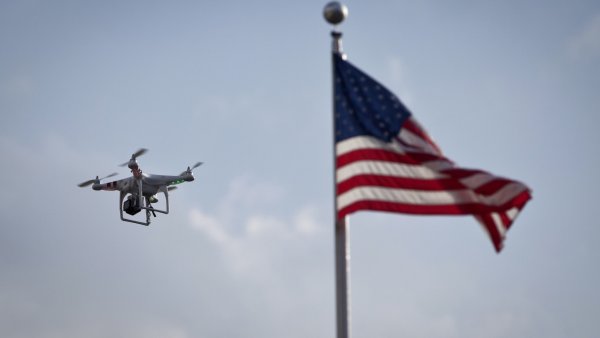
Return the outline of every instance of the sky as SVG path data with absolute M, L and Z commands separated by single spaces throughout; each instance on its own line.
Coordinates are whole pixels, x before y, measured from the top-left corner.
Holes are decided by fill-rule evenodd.
M 322 18 L 323 1 L 66 1 L 25 0 L 0 2 L 0 248 L 0 337 L 335 337 L 331 58 L 331 28 Z M 449 158 L 461 166 L 482 169 L 527 183 L 534 195 L 509 232 L 504 249 L 499 255 L 475 220 L 466 216 L 421 216 L 360 212 L 350 218 L 351 262 L 351 330 L 353 337 L 596 337 L 600 329 L 599 225 L 596 217 L 600 136 L 595 129 L 600 122 L 600 4 L 596 1 L 441 1 L 347 1 L 350 16 L 337 28 L 343 32 L 343 48 L 351 62 L 377 79 L 401 98 Z M 205 164 L 194 171 L 196 180 L 170 193 L 170 214 L 157 216 L 149 227 L 122 222 L 118 215 L 118 194 L 78 188 L 80 182 L 117 171 L 121 179 L 130 173 L 119 166 L 141 147 L 150 151 L 137 160 L 145 173 L 177 174 L 199 160 Z

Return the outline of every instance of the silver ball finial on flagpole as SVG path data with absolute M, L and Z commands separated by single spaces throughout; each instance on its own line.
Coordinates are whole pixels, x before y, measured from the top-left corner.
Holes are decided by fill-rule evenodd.
M 344 5 L 336 1 L 329 2 L 324 8 L 323 14 L 326 21 L 331 24 L 334 25 L 340 24 L 348 15 L 348 8 Z
M 342 50 L 342 46 L 341 39 L 342 33 L 336 30 L 335 26 L 343 22 L 348 15 L 348 8 L 344 5 L 337 1 L 333 1 L 326 4 L 323 11 L 323 15 L 326 21 L 334 26 L 334 29 L 331 33 L 332 38 L 333 38 L 332 51 L 340 56 L 345 60 L 345 55 Z

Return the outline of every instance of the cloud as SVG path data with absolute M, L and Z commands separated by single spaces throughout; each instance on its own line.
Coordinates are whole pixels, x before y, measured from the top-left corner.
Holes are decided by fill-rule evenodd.
M 594 16 L 591 20 L 587 22 L 579 32 L 569 40 L 568 47 L 568 53 L 573 59 L 578 60 L 600 57 L 600 13 Z
M 294 216 L 294 222 L 297 232 L 301 234 L 312 235 L 317 233 L 323 229 L 321 225 L 316 222 L 317 216 L 317 208 L 310 206 L 302 209 Z
M 285 195 L 282 188 L 271 183 L 259 182 L 252 182 L 248 176 L 241 176 L 232 181 L 227 192 L 219 202 L 214 212 L 210 213 L 197 208 L 192 208 L 189 212 L 189 222 L 192 228 L 198 230 L 219 247 L 230 269 L 237 274 L 247 274 L 256 277 L 255 271 L 259 270 L 263 272 L 259 277 L 264 280 L 276 280 L 280 274 L 277 270 L 283 256 L 290 253 L 288 244 L 304 240 L 322 234 L 324 227 L 318 220 L 318 209 L 313 206 L 302 206 L 293 211 L 291 216 L 279 216 L 275 211 L 283 204 L 281 197 Z
M 194 227 L 206 234 L 210 239 L 220 244 L 225 245 L 232 240 L 231 239 L 221 226 L 218 220 L 211 216 L 203 213 L 197 209 L 193 209 L 190 213 L 190 219 Z
M 246 176 L 241 176 L 234 179 L 211 211 L 193 207 L 188 214 L 189 226 L 200 236 L 208 239 L 214 245 L 210 250 L 218 253 L 218 258 L 212 263 L 226 270 L 238 294 L 235 301 L 237 309 L 236 315 L 244 326 L 260 331 L 254 336 L 273 336 L 300 337 L 320 335 L 331 328 L 331 319 L 333 314 L 328 306 L 321 306 L 333 302 L 332 291 L 333 286 L 331 270 L 332 263 L 331 234 L 321 220 L 319 209 L 309 204 L 286 209 L 285 190 L 279 185 Z

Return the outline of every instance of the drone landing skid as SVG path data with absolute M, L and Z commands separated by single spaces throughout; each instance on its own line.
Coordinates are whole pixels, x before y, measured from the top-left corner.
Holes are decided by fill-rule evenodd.
M 141 209 L 144 209 L 148 211 L 146 212 L 157 212 L 165 214 L 169 214 L 169 202 L 168 191 L 166 186 L 162 186 L 158 191 L 158 193 L 162 192 L 165 196 L 166 208 L 166 210 L 160 210 L 155 208 L 151 206 L 147 198 L 145 201 L 146 201 L 146 206 L 141 207 Z
M 157 209 L 151 206 L 148 200 L 141 195 L 141 193 L 134 197 L 134 199 L 125 202 L 129 206 L 124 209 L 124 201 L 127 194 L 126 192 L 121 192 L 119 201 L 120 217 L 122 221 L 129 222 L 146 226 L 150 225 L 151 221 L 150 215 L 156 212 L 167 214 L 169 213 L 169 202 L 168 193 L 166 187 L 163 189 L 159 189 L 159 192 L 163 192 L 165 196 L 166 210 Z M 129 214 L 133 215 L 137 213 L 143 209 L 146 213 L 146 222 L 141 221 L 131 218 L 125 218 L 123 214 L 123 210 Z M 135 207 L 129 207 L 132 206 L 126 202 L 134 202 Z

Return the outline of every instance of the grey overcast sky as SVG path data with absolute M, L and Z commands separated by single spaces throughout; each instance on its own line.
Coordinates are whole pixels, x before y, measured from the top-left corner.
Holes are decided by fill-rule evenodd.
M 321 16 L 325 1 L 49 1 L 1 1 L 0 7 L 0 337 L 334 337 L 334 306 L 330 29 Z M 600 77 L 600 3 L 596 1 L 416 1 L 346 1 L 351 15 L 341 26 L 348 59 L 399 95 L 448 156 L 461 166 L 483 169 L 527 183 L 534 195 L 509 232 L 504 251 L 499 256 L 472 217 L 423 217 L 363 212 L 351 217 L 352 271 L 352 331 L 355 337 L 525 337 L 530 338 L 597 337 L 600 330 L 600 296 L 598 196 Z M 177 174 L 196 161 L 204 161 L 193 183 L 183 185 L 171 195 L 171 214 L 158 216 L 149 228 L 119 221 L 116 194 L 76 188 L 78 182 L 119 170 L 121 178 L 130 174 L 117 166 L 142 146 L 151 150 L 138 160 L 145 173 Z

